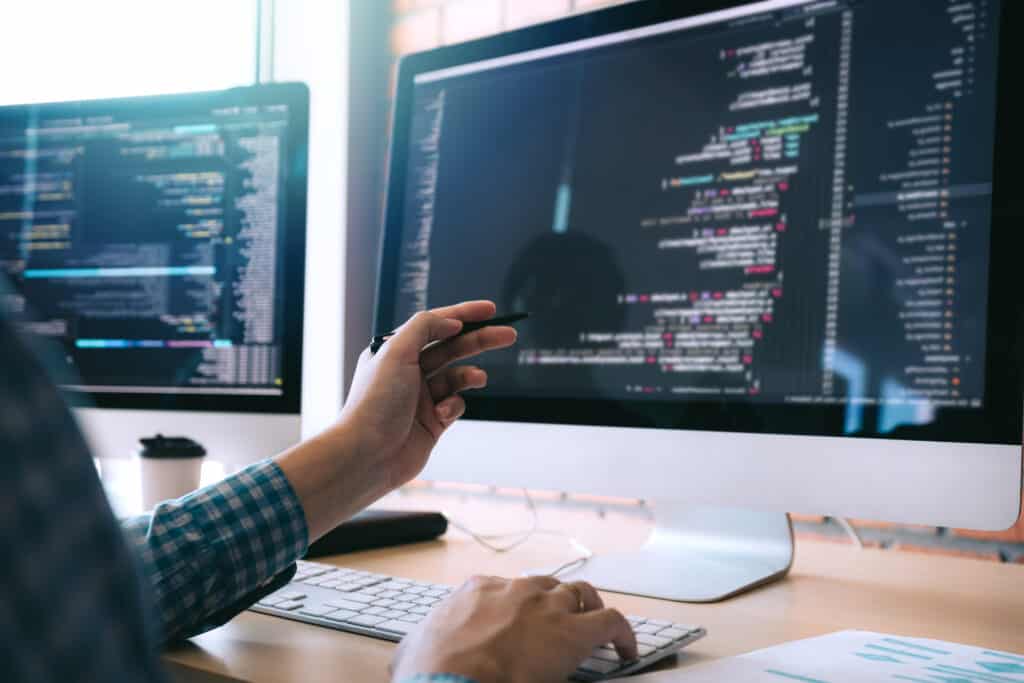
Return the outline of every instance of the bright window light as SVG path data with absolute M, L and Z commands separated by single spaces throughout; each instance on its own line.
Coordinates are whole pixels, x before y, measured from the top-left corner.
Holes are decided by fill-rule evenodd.
M 86 99 L 215 89 L 252 83 L 255 69 L 257 0 L 5 0 L 0 3 L 0 99 L 0 104 Z

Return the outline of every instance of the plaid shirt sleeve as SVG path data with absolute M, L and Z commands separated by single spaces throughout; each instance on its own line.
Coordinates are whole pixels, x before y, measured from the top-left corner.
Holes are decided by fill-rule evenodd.
M 159 504 L 150 514 L 124 521 L 124 527 L 142 562 L 144 576 L 162 628 L 164 642 L 190 637 L 222 624 L 266 595 L 287 583 L 295 572 L 295 561 L 305 553 L 309 537 L 301 504 L 286 477 L 275 463 L 267 460 L 188 496 Z

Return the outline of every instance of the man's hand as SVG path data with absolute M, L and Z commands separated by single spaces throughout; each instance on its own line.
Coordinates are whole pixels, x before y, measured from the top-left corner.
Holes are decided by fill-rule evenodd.
M 629 661 L 638 657 L 635 636 L 627 620 L 616 610 L 606 609 L 596 591 L 587 583 L 562 584 L 553 578 L 543 577 L 509 580 L 477 577 L 471 580 L 445 601 L 438 604 L 416 630 L 402 641 L 392 665 L 393 680 L 401 681 L 419 674 L 456 674 L 484 683 L 523 683 L 564 682 L 593 649 L 612 642 L 622 659 Z M 578 610 L 582 599 L 584 611 Z
M 476 301 L 416 314 L 374 355 L 363 353 L 339 421 L 327 431 L 279 456 L 278 462 L 302 502 L 311 542 L 385 494 L 414 478 L 423 468 L 435 444 L 446 429 L 465 412 L 465 404 L 459 392 L 486 386 L 487 374 L 478 367 L 451 365 L 489 350 L 510 346 L 517 338 L 513 327 L 488 327 L 457 337 L 464 322 L 487 320 L 495 315 L 495 305 L 488 301 Z
M 362 457 L 384 463 L 389 489 L 399 487 L 415 477 L 423 468 L 433 447 L 446 429 L 463 414 L 466 405 L 459 392 L 486 387 L 487 375 L 481 368 L 467 365 L 451 367 L 452 363 L 492 350 L 509 346 L 515 342 L 516 332 L 512 327 L 488 327 L 457 338 L 463 322 L 487 320 L 495 315 L 495 305 L 488 301 L 475 301 L 417 314 L 397 331 L 374 356 L 367 349 L 361 357 L 346 404 L 341 415 L 341 423 L 358 432 L 357 447 Z

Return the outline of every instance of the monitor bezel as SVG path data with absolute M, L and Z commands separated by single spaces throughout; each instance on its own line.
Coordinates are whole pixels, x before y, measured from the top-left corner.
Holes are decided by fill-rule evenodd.
M 624 427 L 837 437 L 865 437 L 917 441 L 1020 445 L 1024 418 L 1021 377 L 1022 301 L 1009 287 L 997 288 L 997 283 L 1011 281 L 1016 271 L 1015 259 L 1024 244 L 1013 223 L 1024 218 L 1024 199 L 1014 194 L 1015 181 L 1019 176 L 1013 151 L 1020 148 L 1020 133 L 1014 122 L 1020 119 L 1021 102 L 1013 87 L 1015 49 L 1008 38 L 1021 23 L 1019 6 L 1004 1 L 1000 20 L 997 89 L 996 146 L 994 164 L 993 210 L 985 372 L 985 400 L 983 409 L 939 408 L 940 419 L 923 428 L 897 430 L 882 434 L 872 431 L 848 433 L 833 426 L 843 424 L 844 407 L 721 401 L 671 402 L 557 398 L 507 398 L 467 394 L 466 420 L 611 427 Z M 749 0 L 699 0 L 683 4 L 666 0 L 644 0 L 482 39 L 410 55 L 400 59 L 389 159 L 388 188 L 381 247 L 373 334 L 380 334 L 395 327 L 395 291 L 402 230 L 414 80 L 418 74 L 750 4 Z M 878 408 L 865 407 L 868 424 L 877 424 Z M 1016 359 L 1014 363 L 996 362 L 1006 358 Z M 753 411 L 735 409 L 752 405 Z
M 181 393 L 90 392 L 63 388 L 64 395 L 74 406 L 116 409 L 251 413 L 299 415 L 301 411 L 304 302 L 305 297 L 306 225 L 309 134 L 309 89 L 303 83 L 275 83 L 190 93 L 19 105 L 0 107 L 0 130 L 21 125 L 36 116 L 48 118 L 116 114 L 129 116 L 134 112 L 146 112 L 158 108 L 173 112 L 208 112 L 217 107 L 287 104 L 289 110 L 285 194 L 286 210 L 284 240 L 284 327 L 282 361 L 283 392 L 275 396 Z

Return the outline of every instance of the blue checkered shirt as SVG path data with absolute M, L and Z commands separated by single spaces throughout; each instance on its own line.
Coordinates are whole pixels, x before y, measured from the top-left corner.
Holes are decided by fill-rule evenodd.
M 0 681 L 43 683 L 164 681 L 157 651 L 162 643 L 195 635 L 223 623 L 290 580 L 309 540 L 301 504 L 281 470 L 271 461 L 256 464 L 223 481 L 185 497 L 158 505 L 150 514 L 118 523 L 111 512 L 86 445 L 67 407 L 39 361 L 7 323 L 0 318 L 0 600 Z M 425 676 L 413 680 L 440 683 L 468 683 L 459 677 Z

